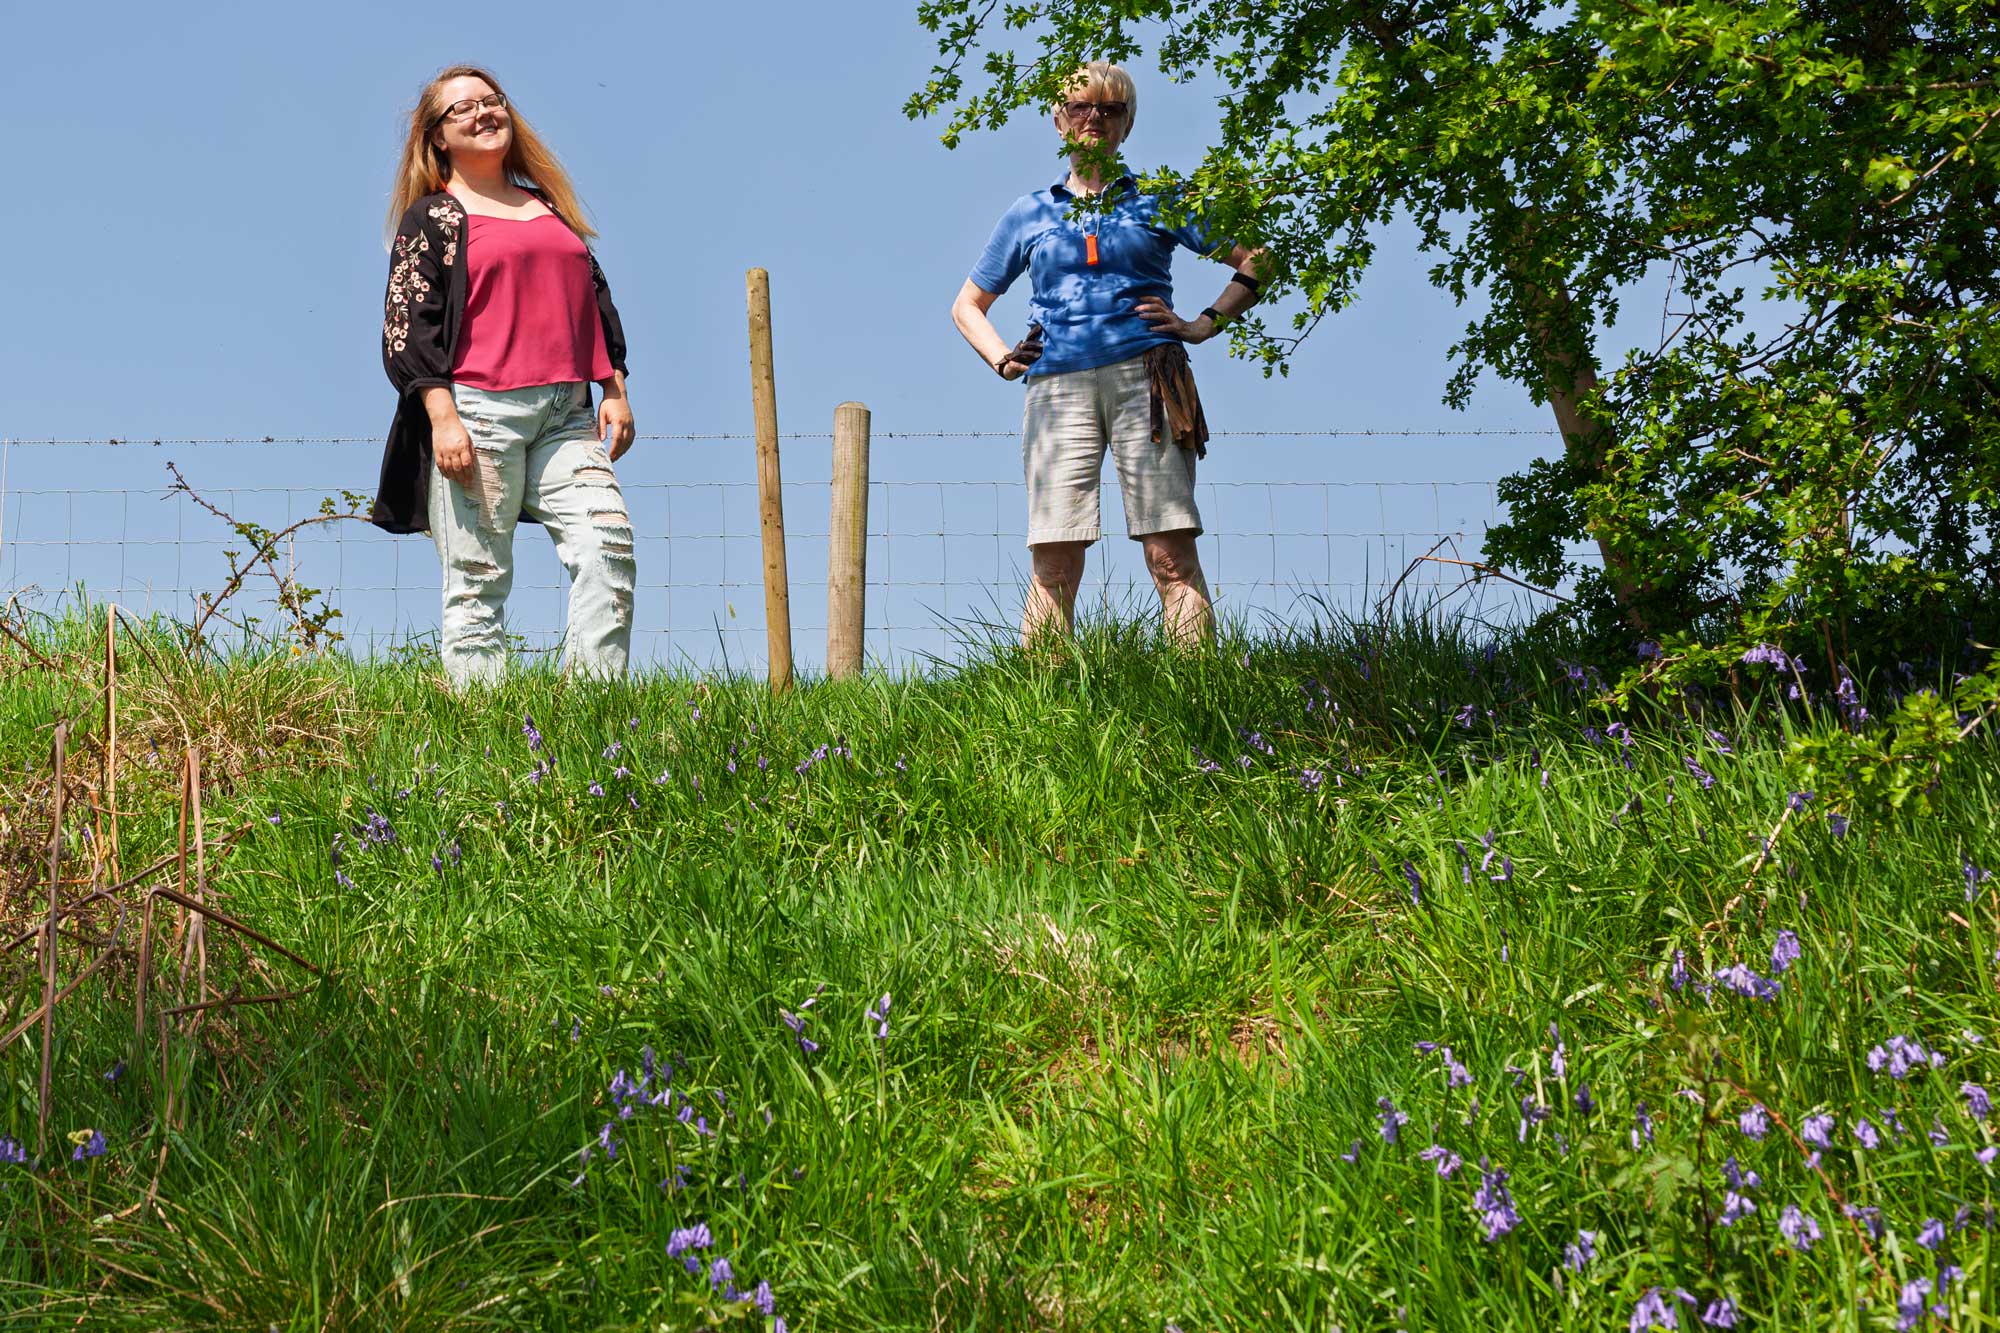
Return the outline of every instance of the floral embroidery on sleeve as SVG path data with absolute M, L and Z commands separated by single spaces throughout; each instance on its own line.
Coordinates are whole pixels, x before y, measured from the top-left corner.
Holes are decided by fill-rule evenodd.
M 395 257 L 388 286 L 384 328 L 385 345 L 391 353 L 402 353 L 405 349 L 411 322 L 411 307 L 428 295 L 432 286 L 421 270 L 421 256 L 429 251 L 428 238 L 419 231 L 415 236 L 397 235 L 394 244 Z
M 463 217 L 462 209 L 453 202 L 441 202 L 428 209 L 429 215 L 437 224 L 445 240 L 442 262 L 446 268 L 453 265 L 459 244 L 461 221 Z

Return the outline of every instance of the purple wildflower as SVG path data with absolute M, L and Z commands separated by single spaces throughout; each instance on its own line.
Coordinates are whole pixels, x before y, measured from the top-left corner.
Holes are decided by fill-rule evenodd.
M 1726 1191 L 1723 1209 L 1717 1220 L 1720 1226 L 1733 1226 L 1736 1222 L 1757 1211 L 1757 1205 L 1746 1196 L 1732 1190 Z
M 1702 1313 L 1700 1322 L 1711 1327 L 1734 1328 L 1738 1320 L 1738 1311 L 1728 1296 L 1717 1296 Z
M 101 1131 L 94 1129 L 86 1131 L 79 1131 L 70 1137 L 75 1146 L 71 1160 L 80 1161 L 102 1156 L 107 1150 L 105 1139 Z
M 1420 1161 L 1437 1162 L 1436 1171 L 1441 1178 L 1451 1179 L 1463 1165 L 1462 1157 L 1438 1144 L 1432 1144 L 1417 1155 Z
M 1501 859 L 1501 870 L 1489 876 L 1491 882 L 1503 883 L 1512 881 L 1514 869 L 1510 856 L 1503 855 Z
M 1748 1192 L 1761 1186 L 1761 1177 L 1753 1170 L 1745 1170 L 1740 1167 L 1733 1153 L 1726 1158 L 1723 1168 L 1726 1181 L 1732 1190 Z
M 1573 1098 L 1573 1103 L 1580 1112 L 1587 1116 L 1593 1113 L 1596 1107 L 1587 1082 L 1581 1082 Z
M 1475 1194 L 1474 1202 L 1481 1215 L 1482 1224 L 1486 1227 L 1485 1239 L 1489 1244 L 1516 1228 L 1520 1220 L 1506 1183 L 1510 1174 L 1503 1168 L 1488 1169 L 1488 1162 L 1482 1158 L 1481 1166 L 1482 1182 Z
M 875 1006 L 866 1011 L 866 1016 L 869 1021 L 878 1024 L 877 1040 L 886 1039 L 889 1033 L 888 1016 L 891 1005 L 891 995 L 885 992 Z
M 1992 1105 L 1988 1092 L 1983 1086 L 1964 1081 L 1958 1091 L 1966 1098 L 1968 1113 L 1976 1119 L 1984 1121 L 1992 1114 Z
M 1794 813 L 1803 813 L 1804 806 L 1815 799 L 1815 793 L 1809 790 L 1802 790 L 1790 793 L 1787 804 L 1790 811 Z
M 1990 1166 L 1997 1155 L 2000 1155 L 2000 1147 L 1988 1146 L 1977 1151 L 1974 1155 L 1976 1160 L 1983 1166 Z
M 1564 1265 L 1573 1272 L 1581 1273 L 1594 1258 L 1594 1243 L 1597 1233 L 1586 1230 L 1579 1230 L 1576 1241 L 1565 1246 Z
M 1631 1147 L 1636 1152 L 1643 1143 L 1651 1143 L 1654 1139 L 1654 1127 L 1646 1102 L 1639 1102 L 1635 1109 L 1634 1124 L 1630 1134 Z
M 1968 857 L 1962 856 L 1963 875 L 1965 880 L 1965 900 L 1969 902 L 1973 900 L 1980 884 L 1992 878 L 1992 872 L 1978 866 Z
M 1770 1121 L 1765 1107 L 1760 1103 L 1755 1103 L 1739 1115 L 1739 1128 L 1746 1137 L 1754 1141 L 1761 1141 L 1769 1131 Z
M 1716 971 L 1715 979 L 1730 990 L 1744 997 L 1773 1001 L 1778 997 L 1782 986 L 1777 982 L 1760 976 L 1740 962 Z
M 1522 1098 L 1520 1106 L 1521 1114 L 1516 1140 L 1524 1143 L 1531 1126 L 1539 1124 L 1549 1119 L 1553 1113 L 1551 1109 L 1540 1104 L 1534 1096 L 1530 1095 Z
M 1743 653 L 1738 660 L 1745 665 L 1768 665 L 1781 670 L 1795 670 L 1794 661 L 1779 647 L 1765 643 L 1760 643 Z
M 1880 1215 L 1880 1209 L 1872 1206 L 1858 1206 L 1849 1204 L 1843 1206 L 1843 1215 L 1861 1224 L 1873 1239 L 1880 1240 L 1884 1232 L 1884 1228 Z
M 1657 642 L 1649 640 L 1640 640 L 1635 647 L 1635 653 L 1638 661 L 1659 660 L 1662 655 L 1660 646 Z
M 1928 1298 L 1934 1287 L 1929 1278 L 1920 1276 L 1903 1285 L 1898 1300 L 1898 1322 L 1896 1326 L 1900 1333 L 1906 1333 L 1914 1328 L 1925 1317 Z
M 1410 860 L 1405 860 L 1402 864 L 1402 870 L 1405 878 L 1409 885 L 1410 899 L 1413 906 L 1420 906 L 1420 897 L 1424 884 L 1422 877 Z
M 1798 936 L 1789 929 L 1779 931 L 1772 950 L 1771 963 L 1774 974 L 1781 975 L 1803 956 Z
M 1678 1328 L 1676 1307 L 1664 1297 L 1662 1289 L 1656 1287 L 1650 1289 L 1641 1297 L 1633 1310 L 1628 1323 L 1629 1333 L 1644 1333 L 1656 1327 L 1674 1331 Z
M 734 1275 L 733 1270 L 727 1258 L 718 1256 L 712 1263 L 709 1270 L 708 1281 L 712 1287 L 720 1287 L 726 1284 L 733 1284 Z
M 708 1248 L 712 1243 L 712 1237 L 705 1221 L 688 1228 L 676 1228 L 671 1232 L 666 1248 L 667 1258 L 678 1257 L 684 1253 Z
M 1834 1146 L 1830 1136 L 1837 1125 L 1836 1117 L 1825 1113 L 1817 1113 L 1808 1116 L 1801 1122 L 1800 1133 L 1802 1140 L 1813 1147 L 1831 1150 Z
M 1802 1252 L 1808 1252 L 1822 1236 L 1821 1228 L 1815 1219 L 1801 1211 L 1796 1204 L 1790 1204 L 1785 1208 L 1779 1223 L 1779 1231 L 1792 1247 Z
M 1470 1086 L 1474 1081 L 1466 1066 L 1456 1059 L 1449 1047 L 1443 1047 L 1442 1051 L 1447 1071 L 1447 1089 Z
M 1928 1051 L 1919 1041 L 1900 1035 L 1893 1035 L 1884 1043 L 1871 1048 L 1866 1057 L 1868 1068 L 1878 1073 L 1886 1070 L 1896 1080 L 1906 1079 L 1910 1074 L 1924 1067 L 1939 1067 L 1945 1062 L 1942 1054 Z
M 1671 987 L 1677 992 L 1683 990 L 1688 983 L 1689 977 L 1684 951 L 1675 949 L 1669 971 L 1669 979 Z
M 1308 768 L 1300 768 L 1298 775 L 1298 779 L 1301 786 L 1305 791 L 1311 792 L 1319 790 L 1325 780 L 1325 774 L 1323 770 Z
M 1852 1128 L 1852 1133 L 1857 1142 L 1864 1148 L 1870 1150 L 1878 1149 L 1880 1145 L 1880 1133 L 1866 1117 L 1858 1117 Z
M 544 741 L 542 734 L 537 728 L 531 715 L 524 715 L 524 723 L 521 731 L 527 739 L 531 752 L 539 753 L 543 748 Z
M 1710 789 L 1715 785 L 1716 779 L 1702 767 L 1692 755 L 1684 756 L 1684 763 L 1704 790 Z
M 1848 817 L 1837 812 L 1829 812 L 1827 817 L 1829 828 L 1833 836 L 1837 838 L 1846 838 L 1850 825 Z
M 1353 1140 L 1348 1151 L 1339 1155 L 1341 1160 L 1350 1164 L 1357 1162 L 1364 1141 L 1358 1138 Z
M 24 1146 L 10 1136 L 0 1136 L 0 1165 L 27 1165 L 29 1158 Z
M 1566 1050 L 1558 1025 L 1552 1022 L 1549 1026 L 1548 1033 L 1555 1046 L 1551 1056 L 1550 1065 L 1553 1076 L 1560 1080 L 1566 1078 L 1567 1071 Z
M 1940 1219 L 1933 1217 L 1926 1219 L 1917 1237 L 1917 1243 L 1927 1250 L 1935 1251 L 1943 1244 L 1946 1238 L 1945 1226 Z
M 1400 1127 L 1408 1122 L 1408 1116 L 1397 1108 L 1389 1097 L 1378 1098 L 1378 1113 L 1379 1127 L 1378 1132 L 1386 1143 L 1392 1146 L 1398 1144 Z

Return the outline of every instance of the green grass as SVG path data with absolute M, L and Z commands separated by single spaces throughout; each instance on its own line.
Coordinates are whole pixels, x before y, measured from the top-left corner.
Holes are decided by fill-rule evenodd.
M 1959 1083 L 1995 1083 L 1994 895 L 1966 902 L 1964 862 L 2000 865 L 1994 749 L 1972 743 L 1926 811 L 1864 818 L 1836 838 L 1821 799 L 1788 820 L 1753 882 L 1758 850 L 1786 811 L 1788 730 L 1833 725 L 1750 693 L 1697 722 L 1642 707 L 1621 747 L 1546 647 L 1509 640 L 1490 658 L 1452 632 L 1404 625 L 1374 650 L 1346 628 L 1180 656 L 1110 625 L 1055 667 L 1000 649 L 949 675 L 812 685 L 775 700 L 756 682 L 653 678 L 588 688 L 536 673 L 463 701 L 417 664 L 239 662 L 207 670 L 126 658 L 123 863 L 132 870 L 172 847 L 179 708 L 207 754 L 209 836 L 252 825 L 210 875 L 229 910 L 328 970 L 294 1001 L 223 1012 L 169 1050 L 132 1045 L 132 965 L 119 958 L 59 1010 L 52 1143 L 46 1164 L 0 1167 L 0 1316 L 31 1326 L 198 1328 L 763 1327 L 769 1320 L 689 1304 L 707 1286 L 666 1255 L 671 1230 L 703 1220 L 744 1288 L 766 1278 L 791 1329 L 1623 1329 L 1648 1288 L 1687 1289 L 1681 1328 L 1726 1293 L 1749 1328 L 1894 1327 L 1902 1284 L 1951 1262 L 1950 1327 L 1990 1328 L 1989 1126 L 1970 1117 Z M 83 674 L 22 669 L 4 692 L 6 920 L 31 923 L 42 887 L 50 718 L 75 716 L 87 773 L 101 706 Z M 651 1046 L 712 1134 L 647 1105 L 619 1122 L 608 1086 Z M 33 1147 L 40 1029 L 0 1053 L 0 1130 Z M 1804 952 L 1771 1001 L 1697 990 L 1738 960 L 1768 978 L 1779 930 L 1795 931 Z M 253 994 L 301 977 L 261 949 L 261 974 L 215 936 L 215 981 Z M 1504 1171 L 1519 1225 L 1489 1242 L 1475 1205 L 1482 1158 Z M 1903 1080 L 1869 1070 L 1868 1050 L 1901 1033 L 1945 1058 Z M 1761 1176 L 1754 1215 L 1720 1226 L 1729 1155 Z M 5 1027 L 40 1001 L 27 950 L 9 955 Z M 1835 1147 L 1810 1171 L 1794 1134 L 1819 1109 L 1839 1117 Z M 1799 1254 L 1778 1231 L 1787 1203 L 1816 1219 L 1823 1238 Z M 1457 1088 L 1418 1041 L 1447 1044 L 1473 1081 Z M 65 1133 L 101 1129 L 108 1152 L 72 1162 Z M 1466 1162 L 1448 1181 L 1417 1153 L 1435 1140 Z M 1779 1122 L 1758 1142 L 1737 1127 L 1753 1100 Z M 1393 1148 L 1378 1133 L 1379 1098 L 1408 1117 Z M 1842 1216 L 1841 1201 L 1881 1209 L 1880 1238 Z M 75 622 L 45 631 L 48 651 L 87 649 Z M 1562 1264 L 1580 1229 L 1596 1235 L 1581 1273 Z M 1857 1115 L 1883 1130 L 1880 1150 L 1854 1150 Z M 69 823 L 72 865 L 88 864 L 84 814 Z M 806 1004 L 809 1056 L 780 1019 Z M 1947 1234 L 1936 1257 L 1918 1239 L 1934 1216 Z M 891 994 L 885 1041 L 864 1011 Z M 1550 1110 L 1523 1131 L 1523 1098 Z M 1694 982 L 1669 984 L 1677 948 Z M 1655 1137 L 1632 1137 L 1642 1101 Z

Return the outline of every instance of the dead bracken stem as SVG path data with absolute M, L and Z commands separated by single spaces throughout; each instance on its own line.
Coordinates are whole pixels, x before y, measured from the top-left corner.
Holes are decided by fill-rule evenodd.
M 60 889 L 59 875 L 62 831 L 67 732 L 67 723 L 57 722 L 53 743 L 53 811 L 49 853 L 48 912 L 43 950 L 44 994 L 42 1020 L 43 1025 L 38 1104 L 38 1153 L 45 1157 L 51 1105 L 51 1080 L 54 1014 L 56 1000 L 57 954 Z

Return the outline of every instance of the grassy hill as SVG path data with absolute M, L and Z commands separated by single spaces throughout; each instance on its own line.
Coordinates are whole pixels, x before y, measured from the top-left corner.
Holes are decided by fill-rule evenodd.
M 49 1147 L 35 1146 L 41 1027 L 0 1050 L 1 1128 L 32 1161 L 0 1164 L 0 1314 L 26 1326 L 258 1329 L 508 1327 L 877 1329 L 1511 1329 L 1677 1327 L 1990 1327 L 1995 989 L 1995 752 L 1975 742 L 1921 810 L 1871 816 L 1796 792 L 1788 741 L 1838 723 L 1752 680 L 1696 717 L 1648 705 L 1606 713 L 1589 674 L 1546 646 L 1409 627 L 1239 640 L 1191 659 L 1108 625 L 1057 664 L 998 649 L 951 674 L 809 686 L 774 700 L 759 683 L 654 677 L 603 688 L 530 672 L 495 693 L 454 699 L 422 665 L 250 659 L 192 668 L 162 639 L 131 635 L 120 669 L 119 865 L 127 876 L 175 850 L 183 750 L 201 751 L 206 890 L 225 912 L 325 970 L 322 979 L 220 925 L 207 930 L 209 995 L 198 995 L 177 906 L 157 900 L 147 1039 L 133 1037 L 137 889 L 92 906 L 62 943 L 62 980 L 106 960 L 56 1011 Z M 107 863 L 101 696 L 81 621 L 3 651 L 5 921 L 12 939 L 46 911 L 51 719 L 71 716 L 65 896 Z M 39 1005 L 43 985 L 27 946 L 5 955 L 4 1028 Z M 161 1043 L 162 1008 L 295 990 L 293 998 L 175 1014 Z

